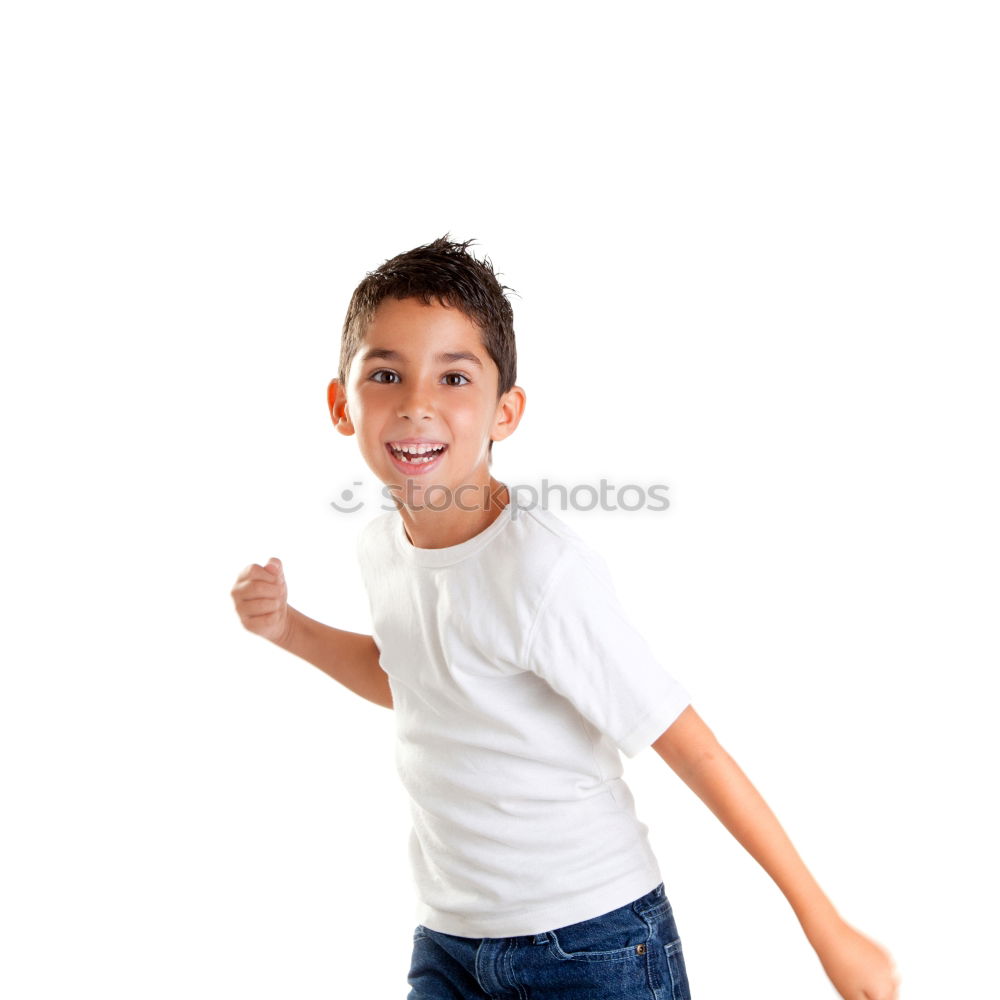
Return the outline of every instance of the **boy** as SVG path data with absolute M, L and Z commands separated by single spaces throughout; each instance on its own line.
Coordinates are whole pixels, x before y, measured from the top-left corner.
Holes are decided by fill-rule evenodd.
M 656 861 L 623 776 L 619 750 L 631 757 L 650 744 L 771 876 L 787 898 L 833 984 L 845 1000 L 892 1000 L 898 991 L 889 954 L 842 921 L 809 873 L 768 807 L 627 621 L 616 599 L 604 562 L 569 527 L 546 510 L 523 507 L 490 472 L 492 444 L 515 432 L 526 398 L 517 384 L 512 310 L 488 260 L 479 261 L 447 236 L 386 261 L 356 288 L 345 319 L 338 376 L 329 384 L 328 399 L 333 424 L 344 435 L 356 435 L 364 459 L 397 503 L 362 529 L 358 553 L 372 610 L 373 636 L 350 633 L 317 623 L 290 607 L 280 561 L 245 568 L 231 592 L 244 627 L 309 661 L 361 696 L 396 712 L 398 769 L 412 802 L 410 857 L 419 899 L 408 1000 L 509 996 L 582 1000 L 681 1000 L 690 996 L 680 942 Z

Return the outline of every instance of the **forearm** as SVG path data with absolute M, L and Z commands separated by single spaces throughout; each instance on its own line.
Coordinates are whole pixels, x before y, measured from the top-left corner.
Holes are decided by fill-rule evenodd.
M 689 707 L 654 746 L 665 760 L 716 816 L 733 836 L 766 871 L 788 900 L 813 947 L 821 946 L 825 937 L 837 926 L 840 918 L 798 854 L 786 833 L 762 797 L 733 759 L 721 746 L 708 728 Z M 671 737 L 671 731 L 679 725 L 680 730 Z
M 372 636 L 333 628 L 316 621 L 289 606 L 288 630 L 275 644 L 309 662 L 358 695 L 383 707 L 392 709 L 393 703 L 387 676 L 379 664 L 379 650 Z

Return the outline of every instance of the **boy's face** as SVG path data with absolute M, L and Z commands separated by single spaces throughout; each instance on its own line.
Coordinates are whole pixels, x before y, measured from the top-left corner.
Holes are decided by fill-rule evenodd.
M 412 496 L 417 504 L 431 485 L 453 490 L 464 484 L 489 487 L 488 449 L 490 440 L 500 440 L 514 431 L 523 409 L 524 392 L 517 386 L 497 400 L 499 370 L 483 345 L 479 326 L 458 309 L 414 299 L 387 299 L 380 304 L 348 372 L 346 388 L 335 380 L 330 384 L 329 401 L 334 423 L 343 434 L 357 434 L 362 455 L 376 476 L 399 496 Z M 401 453 L 396 446 L 435 447 L 424 454 Z M 482 505 L 483 493 L 465 494 L 467 505 Z M 444 502 L 440 488 L 426 498 L 435 507 Z

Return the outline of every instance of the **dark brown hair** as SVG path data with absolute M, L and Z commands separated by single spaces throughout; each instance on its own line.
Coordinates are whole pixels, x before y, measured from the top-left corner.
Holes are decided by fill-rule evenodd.
M 344 320 L 338 374 L 338 380 L 345 386 L 350 366 L 363 341 L 378 305 L 389 296 L 399 299 L 414 297 L 429 305 L 436 298 L 446 305 L 458 309 L 480 327 L 483 346 L 499 369 L 498 399 L 516 383 L 516 351 L 512 308 L 504 292 L 514 290 L 500 284 L 488 257 L 478 261 L 467 249 L 474 241 L 452 242 L 446 234 L 432 242 L 395 256 L 367 274 L 354 291 Z

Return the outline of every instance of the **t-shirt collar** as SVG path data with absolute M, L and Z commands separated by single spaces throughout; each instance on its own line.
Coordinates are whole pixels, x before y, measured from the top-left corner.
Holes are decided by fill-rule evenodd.
M 450 565 L 461 561 L 478 552 L 500 534 L 515 517 L 516 497 L 508 490 L 510 500 L 493 522 L 479 533 L 460 543 L 442 548 L 421 548 L 413 545 L 406 534 L 402 516 L 397 511 L 394 533 L 397 549 L 403 558 L 416 565 L 435 567 Z

